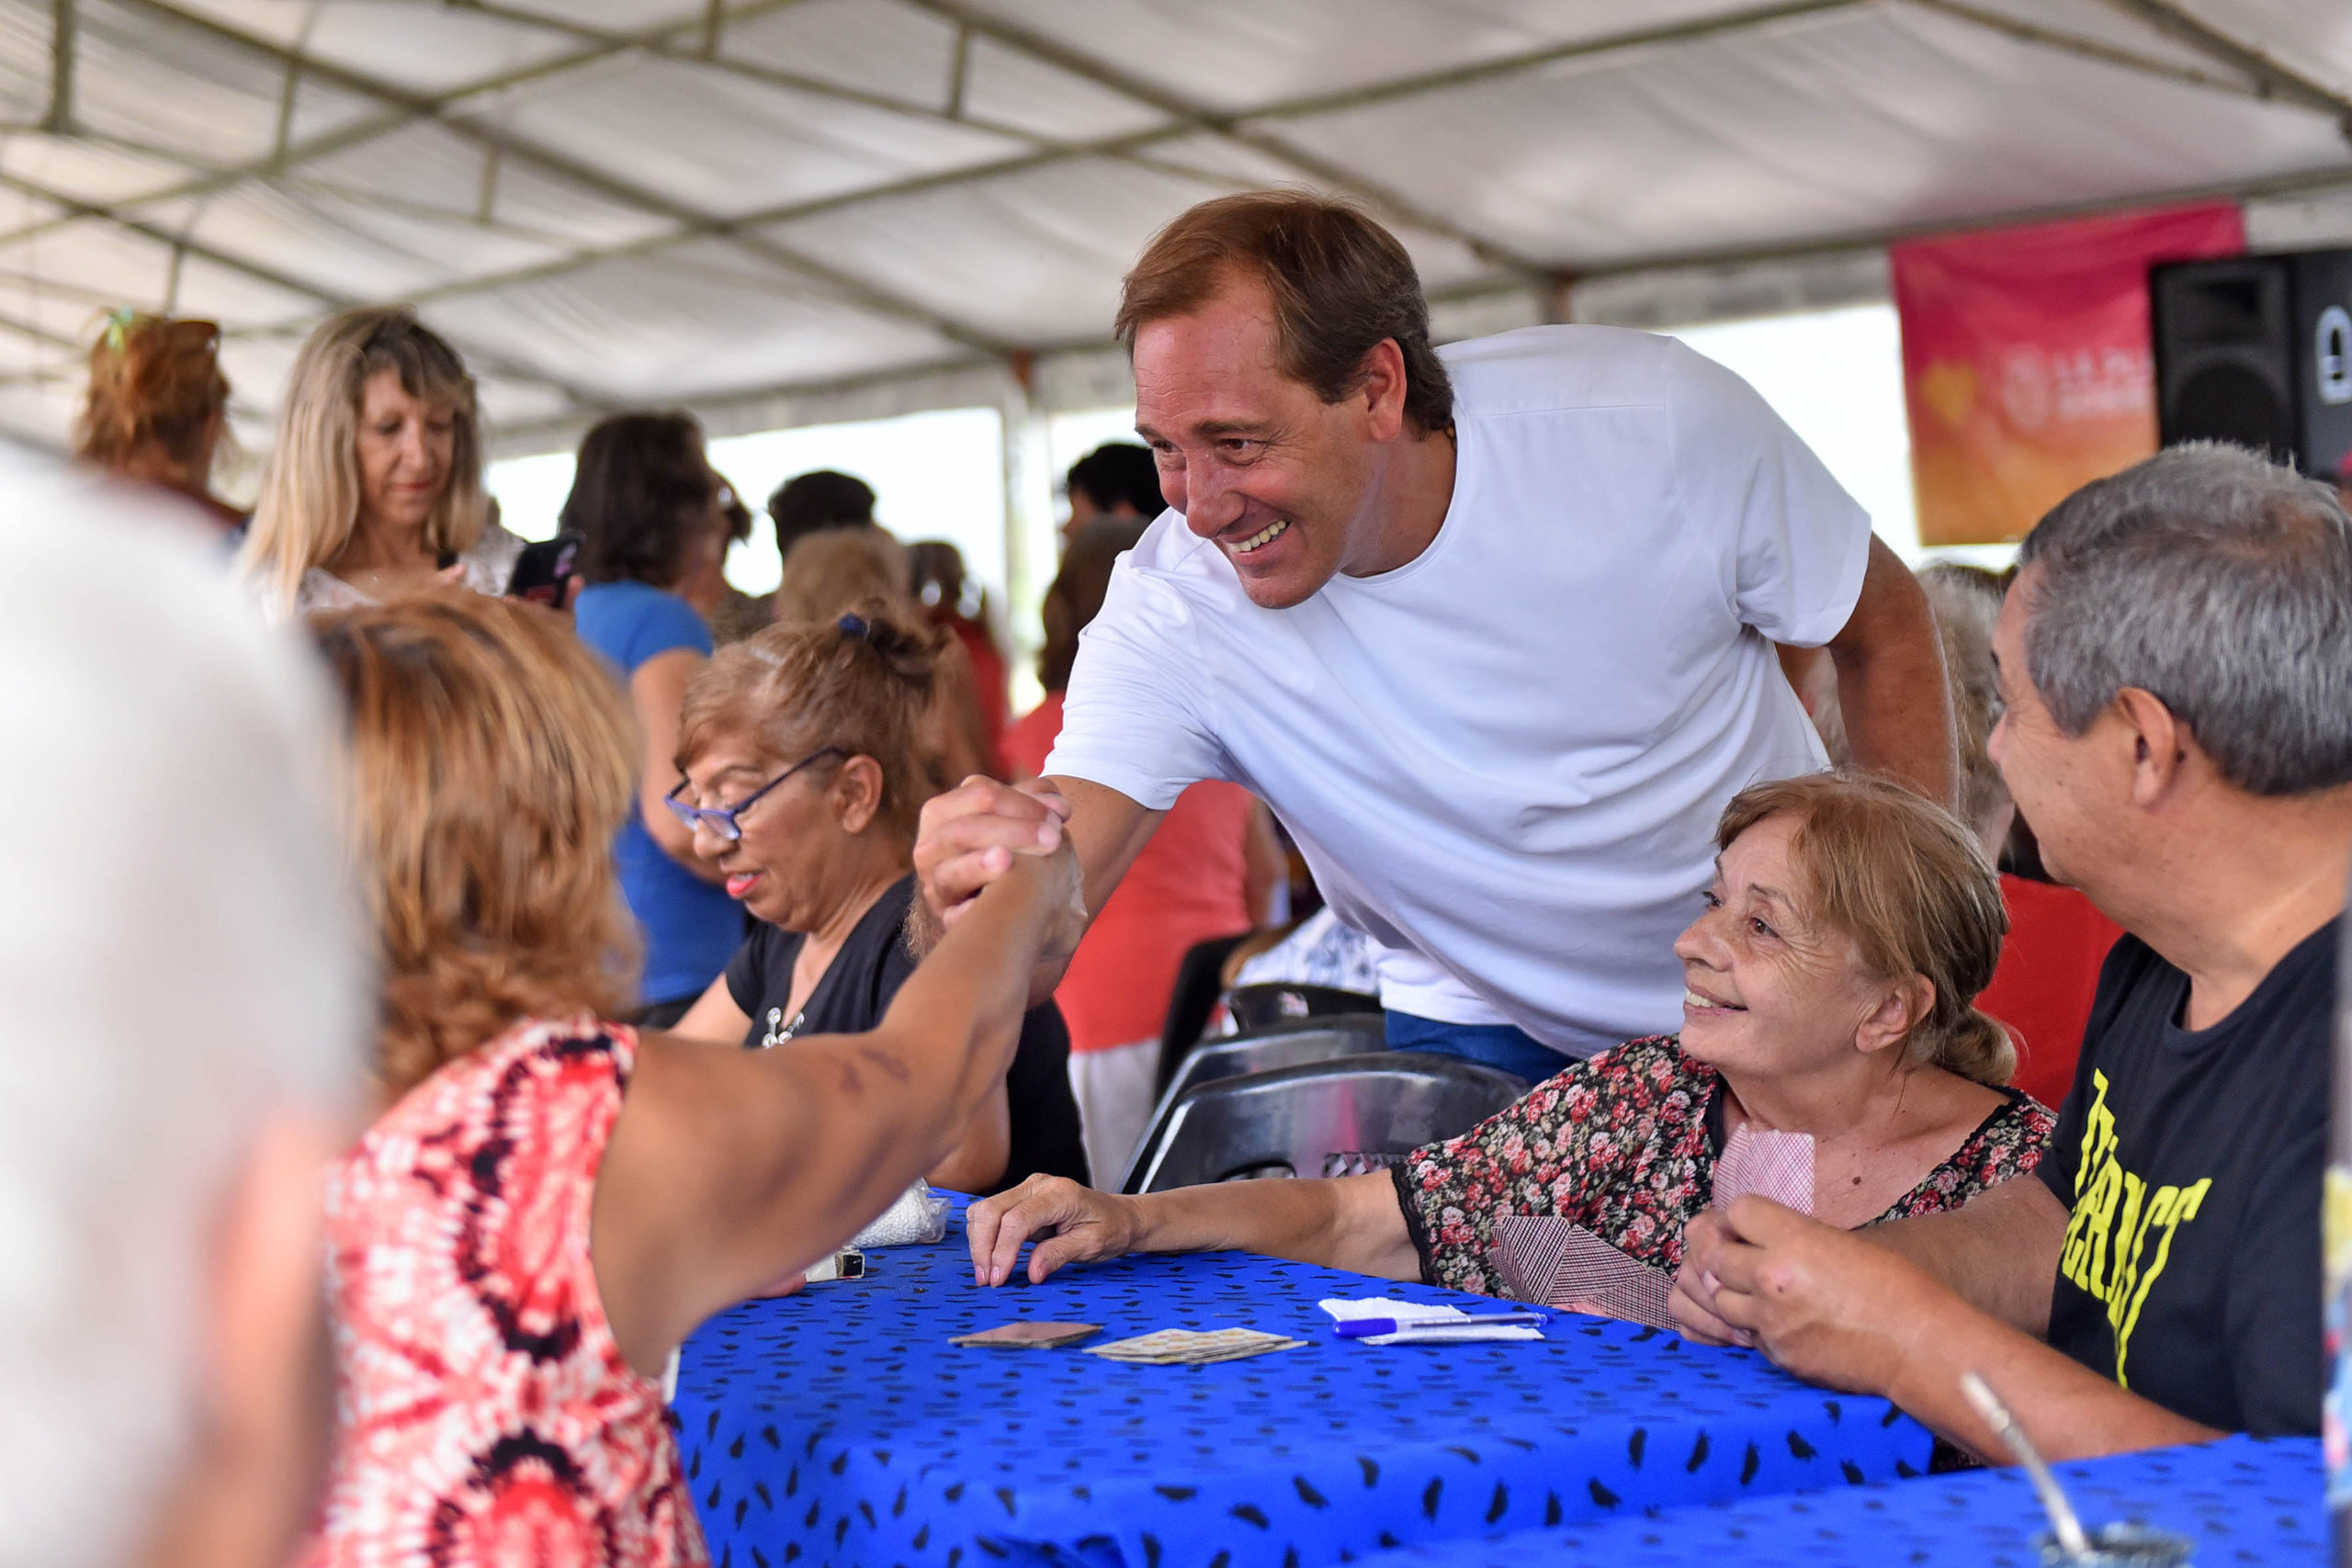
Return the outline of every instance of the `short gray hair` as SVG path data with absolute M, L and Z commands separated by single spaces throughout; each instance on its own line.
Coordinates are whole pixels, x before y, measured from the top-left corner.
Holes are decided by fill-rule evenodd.
M 200 1332 L 221 1255 L 217 1227 L 262 1130 L 280 1112 L 312 1111 L 335 1120 L 358 1108 L 373 994 L 333 809 L 335 716 L 327 687 L 293 629 L 265 630 L 225 572 L 217 538 L 164 505 L 0 445 L 0 532 L 12 569 L 0 586 L 0 858 L 10 896 L 0 904 L 0 1568 L 107 1568 L 130 1560 L 194 1446 L 208 1366 Z
M 2352 522 L 2333 490 L 2242 448 L 2217 443 L 2185 443 L 2077 491 L 2047 514 L 2024 541 L 2018 564 L 2035 571 L 2024 646 L 2033 686 L 2064 732 L 2080 735 L 2126 686 L 2147 690 L 2184 723 L 2228 784 L 2260 796 L 2295 795 L 2352 782 Z

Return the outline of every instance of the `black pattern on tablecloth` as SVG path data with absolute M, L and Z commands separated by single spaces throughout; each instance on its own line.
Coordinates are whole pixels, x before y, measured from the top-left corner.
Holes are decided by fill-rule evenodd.
M 1326 1296 L 1377 1296 L 1492 1306 L 1446 1291 L 1231 1254 L 1131 1258 L 988 1292 L 973 1286 L 959 1221 L 944 1244 L 873 1252 L 868 1278 L 741 1306 L 707 1324 L 684 1348 L 676 1406 L 691 1491 L 719 1568 L 784 1568 L 785 1564 L 1042 1563 L 1311 1568 L 1393 1545 L 1583 1521 L 1620 1511 L 1889 1479 L 1926 1465 L 1929 1436 L 1883 1401 L 1829 1395 L 1794 1382 L 1750 1352 L 1710 1349 L 1634 1325 L 1563 1316 L 1539 1343 L 1381 1348 L 1334 1339 L 1316 1303 Z M 1206 1367 L 1116 1365 L 1075 1350 L 989 1350 L 948 1346 L 947 1337 L 1018 1318 L 1101 1323 L 1104 1340 L 1166 1327 L 1256 1327 L 1306 1338 L 1304 1348 Z
M 1584 1527 L 1413 1547 L 1365 1560 L 1365 1568 L 1684 1568 L 1711 1562 L 1802 1562 L 1807 1568 L 2042 1568 L 2036 1539 L 2049 1527 L 2023 1473 L 2009 1468 L 1824 1494 L 1760 1499 Z M 2208 1445 L 2156 1450 L 2061 1466 L 2057 1472 L 2081 1516 L 2093 1526 L 2120 1521 L 2146 1522 L 2191 1539 L 2197 1568 L 2321 1568 L 2329 1562 L 2329 1525 L 2317 1439 L 2235 1438 Z

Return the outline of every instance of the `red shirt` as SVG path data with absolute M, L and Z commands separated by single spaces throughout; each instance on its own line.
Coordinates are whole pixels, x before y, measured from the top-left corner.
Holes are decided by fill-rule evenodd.
M 2101 966 L 2121 931 L 2075 889 L 2003 874 L 1999 880 L 2011 924 L 1993 980 L 1976 999 L 1976 1007 L 2008 1026 L 2019 1039 L 2019 1061 L 2013 1086 L 2054 1107 L 2062 1102 L 2071 1087 Z
M 1246 848 L 1254 800 L 1240 785 L 1206 780 L 1186 787 L 1091 926 L 1055 996 L 1067 1022 L 1073 1053 L 1095 1051 L 1159 1036 L 1182 958 L 1197 942 L 1248 931 L 1253 923 L 1245 895 Z M 1040 774 L 1063 721 L 1063 695 L 1054 692 L 1006 733 L 1006 757 L 1027 775 Z
M 965 648 L 978 700 L 987 759 L 991 766 L 1001 766 L 1008 733 L 1009 705 L 1006 663 L 986 626 L 950 609 L 932 612 L 933 623 L 947 627 Z

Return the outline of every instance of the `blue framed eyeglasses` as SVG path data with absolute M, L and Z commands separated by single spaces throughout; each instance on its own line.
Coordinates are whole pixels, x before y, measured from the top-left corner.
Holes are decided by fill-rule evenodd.
M 730 807 L 703 807 L 688 804 L 679 797 L 691 783 L 683 779 L 663 799 L 663 803 L 690 831 L 706 829 L 723 840 L 739 841 L 741 836 L 739 818 L 762 798 L 801 770 L 830 755 L 846 755 L 840 746 L 828 746 L 802 759 Z

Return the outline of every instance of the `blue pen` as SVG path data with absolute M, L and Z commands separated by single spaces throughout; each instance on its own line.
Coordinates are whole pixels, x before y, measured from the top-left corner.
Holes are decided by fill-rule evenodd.
M 1459 1331 L 1501 1325 L 1536 1325 L 1545 1321 L 1548 1314 L 1532 1311 L 1515 1311 L 1491 1314 L 1475 1314 L 1460 1319 L 1419 1319 L 1366 1318 L 1340 1321 L 1333 1325 L 1338 1337 L 1357 1338 L 1381 1336 L 1409 1330 Z

